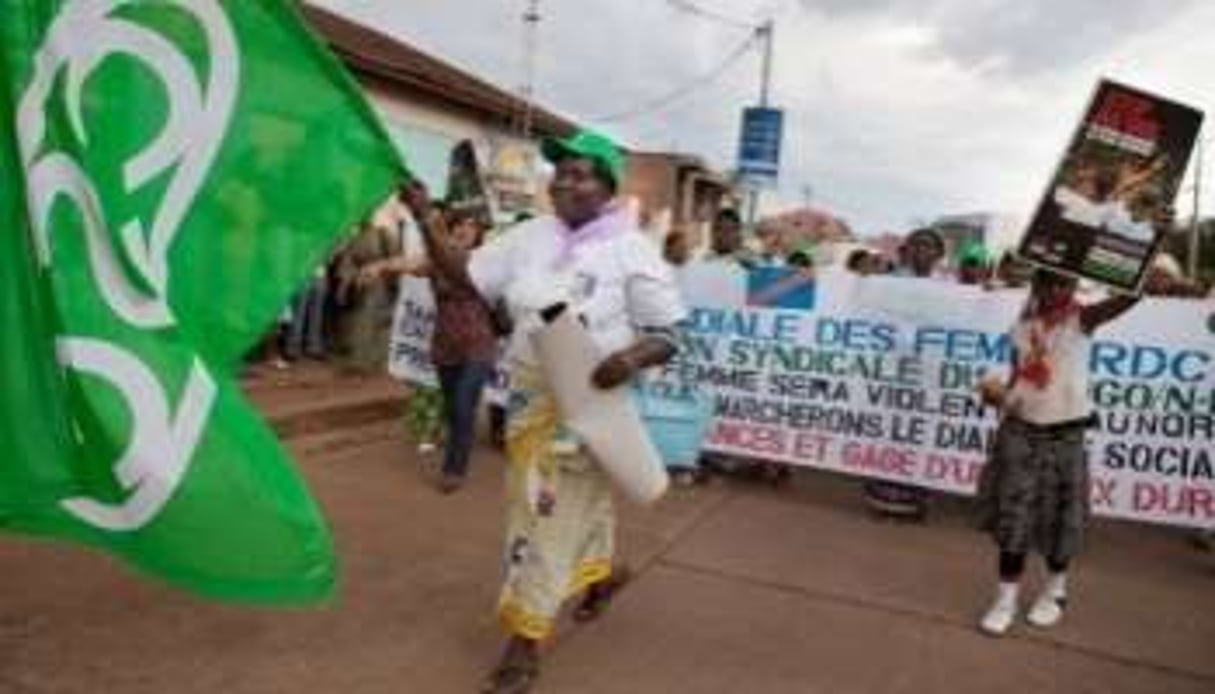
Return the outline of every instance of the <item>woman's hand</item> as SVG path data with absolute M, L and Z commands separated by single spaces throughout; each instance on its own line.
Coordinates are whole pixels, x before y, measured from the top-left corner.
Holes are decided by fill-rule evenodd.
M 1150 267 L 1147 272 L 1143 285 L 1143 293 L 1149 296 L 1158 296 L 1168 294 L 1172 286 L 1171 277 L 1167 272 L 1159 268 L 1154 267 Z
M 618 352 L 609 356 L 599 363 L 591 375 L 591 381 L 596 388 L 603 390 L 609 390 L 617 387 L 631 380 L 637 371 L 637 366 L 626 352 Z
M 1001 408 L 1004 406 L 1007 394 L 1007 388 L 1003 378 L 997 375 L 990 375 L 980 381 L 976 388 L 977 389 L 984 404 L 996 408 Z
M 592 384 L 597 388 L 604 390 L 615 388 L 629 381 L 643 369 L 663 364 L 675 355 L 676 349 L 668 340 L 648 335 L 629 347 L 614 353 L 603 360 L 596 368 L 591 376 Z

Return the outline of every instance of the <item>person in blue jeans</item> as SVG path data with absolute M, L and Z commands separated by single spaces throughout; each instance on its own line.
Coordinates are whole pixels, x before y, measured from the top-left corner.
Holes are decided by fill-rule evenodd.
M 303 357 L 323 359 L 327 356 L 326 335 L 327 327 L 325 319 L 326 304 L 328 300 L 328 283 L 325 265 L 317 269 L 309 283 L 301 290 L 292 303 L 292 318 L 285 337 L 285 356 L 290 360 L 297 360 Z
M 466 475 L 474 443 L 477 414 L 482 392 L 492 374 L 497 353 L 497 341 L 488 305 L 473 289 L 451 281 L 441 273 L 429 273 L 436 304 L 436 317 L 432 342 L 432 359 L 436 367 L 444 400 L 445 417 L 448 431 L 442 473 L 437 486 L 442 493 L 451 493 L 459 489 Z M 448 229 L 447 242 L 465 255 L 482 243 L 484 231 L 475 215 L 454 210 L 448 214 L 447 225 Z
M 492 375 L 498 351 L 498 339 L 494 331 L 490 307 L 470 285 L 456 282 L 444 274 L 416 268 L 401 260 L 389 260 L 374 265 L 368 272 L 375 276 L 407 274 L 425 274 L 429 279 L 434 296 L 436 309 L 430 356 L 437 372 L 442 396 L 446 435 L 442 472 L 437 484 L 439 491 L 445 494 L 453 493 L 461 487 L 467 473 L 475 437 L 477 413 L 483 389 Z M 467 258 L 468 254 L 482 243 L 485 231 L 474 212 L 453 208 L 444 215 L 446 231 L 437 241 L 446 245 L 459 257 Z

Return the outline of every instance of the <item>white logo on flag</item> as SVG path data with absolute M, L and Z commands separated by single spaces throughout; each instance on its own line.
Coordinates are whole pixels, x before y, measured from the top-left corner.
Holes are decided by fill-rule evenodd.
M 204 34 L 207 48 L 207 78 L 201 80 L 189 58 L 166 36 L 114 12 L 135 4 L 128 0 L 72 0 L 63 4 L 35 57 L 32 80 L 18 105 L 17 128 L 39 261 L 45 268 L 52 265 L 51 211 L 58 200 L 74 205 L 83 220 L 90 267 L 101 297 L 118 318 L 133 327 L 152 332 L 176 325 L 169 303 L 170 280 L 169 255 L 174 239 L 218 153 L 235 104 L 239 79 L 238 47 L 226 14 L 217 0 L 169 0 L 166 4 L 191 13 Z M 134 423 L 131 437 L 113 472 L 129 496 L 119 505 L 84 497 L 65 500 L 62 507 L 84 522 L 109 531 L 138 530 L 157 516 L 179 485 L 193 457 L 217 396 L 216 382 L 197 358 L 175 407 L 171 407 L 164 385 L 152 369 L 129 350 L 95 336 L 60 335 L 57 340 L 59 362 L 66 368 L 106 379 L 126 402 Z M 62 73 L 65 78 L 64 103 L 71 132 L 81 144 L 90 140 L 81 101 L 85 83 L 107 58 L 120 54 L 139 60 L 160 78 L 166 90 L 168 105 L 164 126 L 151 142 L 125 162 L 122 171 L 123 189 L 129 194 L 170 171 L 171 179 L 148 230 L 138 218 L 127 221 L 119 229 L 120 249 L 114 248 L 97 187 L 81 164 L 65 151 L 44 151 L 48 129 L 47 111 Z M 142 283 L 132 283 L 129 272 L 138 273 Z

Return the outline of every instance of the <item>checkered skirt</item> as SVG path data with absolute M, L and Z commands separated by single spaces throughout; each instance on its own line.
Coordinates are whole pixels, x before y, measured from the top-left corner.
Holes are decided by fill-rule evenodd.
M 991 533 L 1002 552 L 1025 553 L 1034 550 L 1056 561 L 1067 561 L 1081 550 L 1090 513 L 1088 464 L 1085 453 L 1085 428 L 1081 425 L 1058 428 L 1037 426 L 1011 418 L 1005 418 L 998 430 L 990 452 L 989 460 L 980 477 L 978 497 L 983 528 Z

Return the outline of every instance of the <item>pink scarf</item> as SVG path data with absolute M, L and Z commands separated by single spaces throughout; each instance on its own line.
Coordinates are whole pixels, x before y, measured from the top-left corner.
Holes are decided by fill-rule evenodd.
M 573 254 L 578 247 L 592 240 L 609 237 L 628 230 L 631 226 L 631 217 L 627 208 L 621 205 L 609 204 L 597 217 L 576 229 L 571 229 L 560 219 L 556 220 L 560 242 L 560 248 L 554 265 L 558 268 L 569 263 L 573 258 Z

